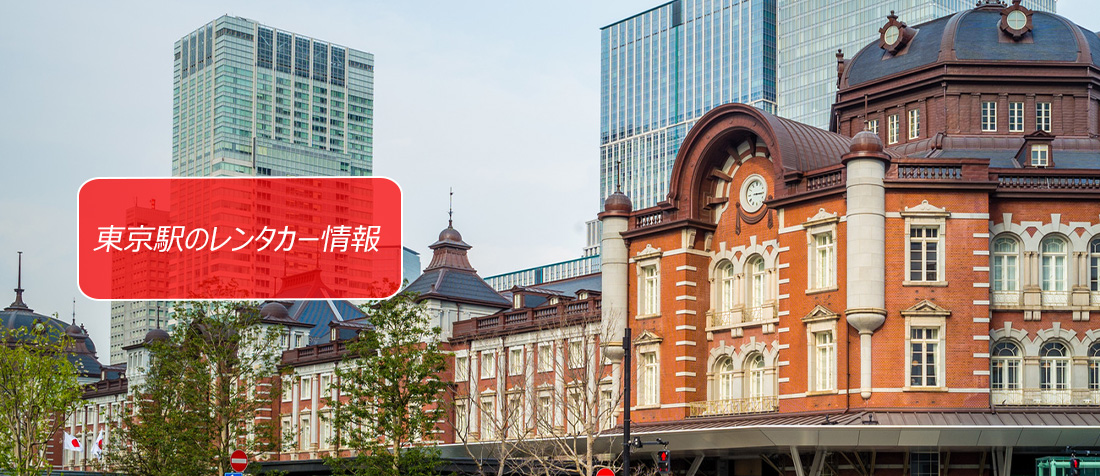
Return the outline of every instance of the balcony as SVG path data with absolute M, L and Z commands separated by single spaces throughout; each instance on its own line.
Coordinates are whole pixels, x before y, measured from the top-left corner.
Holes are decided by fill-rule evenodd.
M 708 329 L 713 328 L 724 328 L 739 327 L 756 323 L 764 323 L 776 319 L 775 304 L 764 304 L 766 305 L 751 307 L 740 307 L 728 310 L 714 311 L 710 313 L 709 324 Z
M 1070 291 L 1044 291 L 1041 292 L 1042 298 L 1042 306 L 1067 306 L 1070 302 Z
M 704 417 L 778 412 L 778 396 L 762 396 L 739 399 L 712 400 L 689 403 L 689 417 Z
M 493 335 L 499 335 L 576 324 L 584 322 L 598 322 L 601 316 L 602 302 L 599 297 L 593 296 L 583 300 L 565 301 L 535 308 L 524 308 L 507 310 L 490 315 L 454 322 L 452 329 L 453 339 L 476 339 Z
M 1018 291 L 992 291 L 992 304 L 995 306 L 1002 306 L 1007 307 L 1020 305 L 1022 301 L 1021 296 L 1023 295 Z
M 1100 390 L 1080 389 L 1046 389 L 1029 388 L 1025 389 L 995 389 L 991 391 L 993 406 L 1089 406 L 1100 405 Z

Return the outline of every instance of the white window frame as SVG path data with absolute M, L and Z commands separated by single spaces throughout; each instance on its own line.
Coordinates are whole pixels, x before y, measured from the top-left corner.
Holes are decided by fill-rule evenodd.
M 920 134 L 920 110 L 916 108 L 908 110 L 908 139 L 911 140 L 919 138 Z
M 1029 149 L 1030 165 L 1033 167 L 1048 167 L 1050 164 L 1050 148 L 1049 144 L 1032 144 Z
M 583 338 L 575 338 L 568 341 L 568 364 L 570 369 L 574 369 L 583 368 L 585 363 L 584 346 Z
M 1004 234 L 996 236 L 991 244 L 992 265 L 991 283 L 993 291 L 1016 292 L 1020 291 L 1020 255 L 1021 243 L 1015 236 Z M 1011 243 L 1013 249 L 1009 250 L 1000 249 L 999 243 Z
M 734 309 L 736 302 L 736 272 L 733 264 L 730 260 L 724 259 L 718 265 L 715 269 L 717 289 L 716 294 L 716 312 L 730 312 Z
M 1071 374 L 1072 366 L 1072 352 L 1067 344 L 1057 340 L 1045 341 L 1040 348 L 1039 355 L 1040 391 L 1044 393 L 1051 392 L 1068 391 L 1072 386 L 1072 378 Z M 1052 344 L 1060 345 L 1063 355 L 1054 357 L 1043 355 Z
M 524 429 L 525 415 L 525 402 L 523 390 L 512 390 L 507 393 L 504 401 L 505 421 L 508 438 L 516 438 L 521 435 Z
M 498 418 L 496 411 L 496 394 L 484 394 L 480 396 L 479 413 L 479 439 L 486 440 L 496 438 L 496 425 Z
M 982 101 L 980 107 L 981 112 L 980 123 L 982 132 L 997 132 L 997 103 L 994 101 Z
M 1066 238 L 1059 235 L 1051 235 L 1043 238 L 1040 244 L 1040 287 L 1042 292 L 1066 292 L 1070 289 L 1069 282 L 1069 257 L 1070 243 Z M 1057 242 L 1061 243 L 1062 249 L 1058 251 L 1052 250 L 1048 252 L 1047 245 Z
M 831 331 L 821 331 L 811 334 L 814 341 L 814 378 L 815 382 L 813 390 L 817 392 L 826 392 L 836 390 L 836 371 L 837 355 L 835 334 Z
M 871 119 L 866 122 L 865 130 L 869 131 L 877 135 L 879 133 L 878 120 L 876 119 Z
M 615 404 L 613 384 L 605 383 L 599 386 L 599 419 L 601 424 L 600 429 L 609 429 L 614 428 L 617 422 L 617 413 L 616 415 L 617 405 Z
M 745 261 L 745 306 L 746 322 L 758 322 L 772 317 L 763 310 L 774 300 L 769 280 L 767 262 L 761 254 L 754 254 Z
M 1088 256 L 1088 265 L 1089 287 L 1090 291 L 1094 293 L 1100 292 L 1100 237 L 1096 237 L 1089 241 Z
M 1025 128 L 1024 117 L 1024 102 L 1009 102 L 1009 132 L 1024 132 Z
M 900 127 L 900 119 L 898 114 L 893 114 L 888 116 L 887 120 L 888 124 L 887 139 L 887 143 L 890 145 L 895 144 L 899 142 L 900 135 L 899 131 Z
M 993 345 L 990 354 L 990 387 L 992 391 L 1016 391 L 1021 389 L 1022 350 L 1019 344 L 1010 340 L 1000 340 Z M 1007 350 L 1010 345 L 1014 349 L 1012 355 L 999 355 L 1001 349 Z
M 716 360 L 715 365 L 713 370 L 715 375 L 713 400 L 731 400 L 739 398 L 737 393 L 738 387 L 737 383 L 738 375 L 737 369 L 732 357 L 728 355 L 724 355 Z
M 462 355 L 456 355 L 455 362 L 455 382 L 464 382 L 469 381 L 470 374 L 469 361 L 469 356 L 464 354 Z
M 638 317 L 654 317 L 660 315 L 660 269 L 658 260 L 654 259 L 643 262 L 639 262 L 638 271 L 639 275 L 638 312 Z
M 496 378 L 496 350 L 481 350 L 480 375 L 480 379 L 491 379 Z
M 768 370 L 767 360 L 762 352 L 756 351 L 748 354 L 745 359 L 744 364 L 746 370 L 744 373 L 745 383 L 744 387 L 745 397 L 750 399 L 761 398 L 769 395 L 767 382 Z
M 839 315 L 819 304 L 806 316 L 802 318 L 805 328 L 808 367 L 806 371 L 807 379 L 807 387 L 810 395 L 837 393 L 837 344 Z M 832 336 L 832 346 L 830 359 L 823 360 L 816 337 L 821 334 L 828 334 Z
M 943 387 L 943 367 L 944 339 L 942 326 L 907 326 L 906 347 L 908 353 L 907 380 L 909 389 L 938 389 Z M 919 375 L 914 375 L 914 367 L 920 367 Z M 933 362 L 928 364 L 929 356 Z M 920 334 L 914 336 L 914 331 Z
M 319 390 L 320 394 L 319 397 L 323 403 L 325 398 L 329 398 L 331 396 L 332 380 L 332 376 L 329 374 L 322 374 L 318 377 L 319 379 Z
M 904 241 L 904 275 L 903 286 L 945 286 L 947 282 L 945 263 L 947 239 L 946 219 L 951 215 L 944 209 L 935 207 L 925 201 L 915 207 L 907 207 L 901 214 L 905 220 Z M 933 240 L 926 236 L 918 237 L 920 242 L 926 244 L 919 248 L 923 263 L 928 263 L 928 243 L 935 243 L 936 252 L 934 261 L 936 274 L 933 279 L 928 279 L 928 266 L 921 266 L 919 279 L 913 280 L 912 255 L 914 240 L 912 235 L 915 228 L 928 229 L 936 229 L 936 236 Z
M 310 414 L 304 414 L 300 414 L 298 433 L 300 450 L 305 451 L 310 448 L 311 431 Z
M 465 441 L 469 434 L 469 398 L 460 398 L 455 400 L 455 423 L 454 427 L 455 431 L 455 441 Z
M 508 376 L 515 376 L 522 375 L 524 367 L 523 356 L 523 347 L 518 346 L 508 348 Z
M 293 396 L 294 380 L 296 379 L 290 378 L 282 378 L 281 399 L 282 402 L 289 402 L 293 401 Z
M 312 399 L 312 375 L 301 376 L 300 382 L 299 399 L 302 400 L 308 400 Z
M 535 412 L 536 430 L 541 434 L 547 434 L 552 433 L 557 426 L 554 409 L 554 400 L 551 392 L 547 390 L 543 390 L 538 393 Z
M 638 346 L 637 356 L 638 360 L 637 407 L 660 407 L 660 397 L 660 360 L 659 349 L 657 345 Z
M 538 343 L 538 356 L 537 368 L 538 372 L 549 372 L 553 370 L 554 357 L 553 346 L 551 342 Z
M 1046 132 L 1051 132 L 1052 103 L 1048 102 L 1036 102 L 1036 129 Z

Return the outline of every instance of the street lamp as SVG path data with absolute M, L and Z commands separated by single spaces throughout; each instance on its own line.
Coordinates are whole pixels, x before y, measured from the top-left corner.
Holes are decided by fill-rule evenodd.
M 623 412 L 624 416 L 623 425 L 623 476 L 630 476 L 630 456 L 632 443 L 630 437 L 630 400 L 631 378 L 631 330 L 628 325 L 624 330 L 623 338 L 621 346 L 608 345 L 605 351 L 605 355 L 612 360 L 617 360 L 621 359 L 623 363 L 622 369 L 623 375 Z

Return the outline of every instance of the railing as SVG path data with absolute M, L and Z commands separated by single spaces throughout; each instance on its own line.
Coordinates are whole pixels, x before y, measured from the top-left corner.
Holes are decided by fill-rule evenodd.
M 1070 292 L 1066 291 L 1041 291 L 1042 301 L 1042 305 L 1047 306 L 1065 306 L 1069 304 Z
M 1002 174 L 998 179 L 998 186 L 1002 188 L 1011 189 L 1030 189 L 1047 190 L 1070 189 L 1100 189 L 1100 177 L 1094 176 L 1026 176 L 1010 175 L 1006 176 Z
M 1100 292 L 1094 291 L 1091 294 L 1090 302 L 1094 305 L 1100 305 Z
M 734 310 L 724 310 L 720 311 L 714 311 L 711 316 L 710 327 L 730 327 L 740 323 L 740 318 Z
M 499 312 L 495 314 L 454 322 L 452 329 L 452 333 L 455 338 L 466 337 L 475 337 L 491 331 L 499 331 L 556 326 L 560 324 L 556 319 L 565 319 L 571 322 L 599 319 L 602 306 L 600 298 L 595 296 L 584 300 L 563 302 L 534 308 L 512 309 Z
M 662 212 L 660 211 L 649 213 L 649 214 L 638 216 L 636 218 L 636 228 L 645 227 L 661 223 L 662 219 Z
M 731 327 L 746 323 L 763 322 L 771 320 L 775 318 L 774 305 L 769 304 L 759 306 L 717 311 L 711 312 L 709 323 L 709 327 L 719 328 L 722 327 Z
M 902 179 L 921 180 L 962 180 L 962 166 L 938 165 L 898 165 L 898 178 Z
M 843 170 L 837 170 L 832 172 L 820 175 L 812 176 L 806 178 L 806 191 L 812 191 L 829 188 L 843 184 Z
M 995 389 L 991 391 L 993 405 L 1018 406 L 1089 406 L 1100 405 L 1100 390 L 1080 389 L 1043 389 L 1030 388 L 1026 389 Z
M 1021 302 L 1021 292 L 1017 291 L 992 291 L 992 304 L 996 306 L 1018 306 Z
M 779 408 L 777 396 L 762 396 L 739 399 L 712 400 L 689 403 L 689 417 L 702 417 L 728 415 L 735 415 L 759 413 L 777 412 Z

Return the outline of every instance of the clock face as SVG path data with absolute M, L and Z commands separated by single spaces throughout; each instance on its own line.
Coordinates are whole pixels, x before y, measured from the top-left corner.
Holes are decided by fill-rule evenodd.
M 766 197 L 766 184 L 762 178 L 758 176 L 754 176 L 749 178 L 746 182 L 743 189 L 742 206 L 748 212 L 754 212 L 760 209 Z
M 886 44 L 890 45 L 894 45 L 898 40 L 900 36 L 900 31 L 897 26 L 891 26 L 884 32 L 883 38 Z
M 1026 25 L 1027 20 L 1026 16 L 1023 11 L 1018 10 L 1014 10 L 1007 15 L 1007 23 L 1009 27 L 1015 30 L 1022 30 Z

